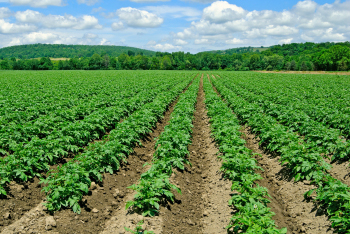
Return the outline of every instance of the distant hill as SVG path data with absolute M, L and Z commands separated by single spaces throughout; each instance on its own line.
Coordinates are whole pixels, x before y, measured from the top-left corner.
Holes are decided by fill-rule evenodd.
M 11 58 L 11 57 L 27 59 L 32 58 L 50 57 L 51 58 L 62 58 L 85 57 L 90 57 L 96 53 L 101 55 L 103 53 L 116 57 L 123 53 L 128 53 L 128 51 L 133 51 L 136 55 L 142 53 L 143 55 L 152 56 L 156 54 L 156 52 L 132 47 L 120 46 L 93 45 L 74 45 L 52 44 L 31 44 L 29 45 L 23 45 L 7 47 L 0 49 L 0 59 L 5 58 Z
M 235 48 L 224 50 L 217 50 L 201 52 L 202 53 L 211 53 L 224 55 L 225 54 L 229 55 L 236 54 L 241 54 L 249 52 L 261 52 L 269 49 L 269 47 L 238 47 L 240 48 Z

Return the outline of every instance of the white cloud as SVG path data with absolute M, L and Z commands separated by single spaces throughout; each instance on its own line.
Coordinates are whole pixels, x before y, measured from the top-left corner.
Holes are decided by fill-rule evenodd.
M 285 36 L 295 34 L 299 32 L 300 31 L 296 28 L 287 26 L 278 26 L 270 25 L 263 29 L 263 33 L 267 35 L 278 36 Z
M 159 16 L 177 18 L 183 18 L 183 17 L 190 21 L 199 19 L 202 13 L 198 10 L 194 8 L 189 7 L 173 6 L 168 6 L 164 5 L 162 6 L 149 6 L 142 8 L 145 10 L 155 14 Z
M 288 44 L 292 43 L 293 39 L 294 38 L 285 38 L 287 39 L 283 39 L 278 42 L 278 44 Z
M 181 39 L 174 39 L 174 44 L 177 45 L 182 46 L 183 45 L 187 45 L 188 43 L 188 42 Z
M 137 9 L 129 7 L 125 7 L 127 8 L 122 8 L 118 10 L 117 10 L 116 14 L 119 18 L 121 20 L 127 24 L 130 27 L 151 28 L 158 27 L 162 24 L 164 20 L 155 14 L 142 10 Z
M 177 33 L 172 33 L 172 42 L 176 39 L 187 40 L 194 40 L 194 44 L 208 44 L 219 47 L 229 44 L 238 44 L 247 45 L 258 44 L 262 45 L 287 44 L 292 42 L 311 41 L 315 42 L 326 41 L 343 41 L 350 40 L 350 0 L 345 0 L 345 3 L 338 0 L 331 4 L 320 5 L 311 0 L 300 1 L 290 10 L 284 10 L 280 12 L 270 10 L 252 11 L 248 11 L 238 6 L 225 1 L 216 1 L 204 9 L 201 19 L 193 21 L 190 26 Z
M 203 39 L 197 39 L 193 42 L 196 44 L 211 44 L 212 42 L 211 43 L 208 39 L 204 38 L 201 38 Z
M 179 46 L 175 46 L 171 44 L 165 43 L 167 44 L 158 44 L 150 46 L 153 49 L 159 51 L 170 51 L 179 50 L 183 47 Z
M 39 25 L 45 28 L 68 28 L 81 30 L 86 29 L 99 29 L 103 27 L 99 24 L 98 19 L 93 16 L 85 15 L 81 17 L 77 18 L 71 15 L 45 15 L 37 11 L 27 10 L 25 11 L 20 11 L 15 13 L 15 17 L 19 22 L 26 23 L 30 23 Z
M 10 9 L 5 7 L 1 7 L 0 10 L 0 19 L 2 19 L 10 17 L 12 14 L 11 10 Z
M 36 32 L 32 32 L 32 33 L 25 35 L 22 37 L 13 38 L 9 45 L 9 46 L 25 44 L 44 43 L 48 43 L 53 42 L 58 39 L 59 39 L 59 36 L 57 34 L 49 33 Z
M 117 31 L 123 29 L 124 27 L 123 23 L 121 22 L 115 22 L 113 23 L 112 23 L 111 27 L 113 31 Z
M 305 0 L 307 1 L 300 1 L 294 6 L 294 10 L 296 14 L 302 15 L 307 17 L 311 15 L 316 11 L 318 4 L 316 2 L 309 0 Z
M 157 44 L 157 42 L 153 40 L 150 41 L 146 44 L 149 46 L 153 46 Z
M 107 45 L 111 43 L 107 39 L 103 38 L 99 40 L 97 35 L 93 34 L 84 34 L 83 37 L 69 33 L 61 32 L 53 32 L 47 31 L 49 32 L 37 31 L 39 32 L 34 32 L 27 34 L 23 34 L 17 37 L 12 38 L 8 43 L 3 46 L 9 46 L 27 44 L 43 43 L 46 44 L 76 44 L 85 45 L 89 44 L 93 45 L 100 44 Z
M 243 40 L 235 38 L 228 40 L 225 41 L 227 45 L 228 44 L 237 45 L 238 44 L 242 44 L 245 42 Z
M 221 23 L 229 21 L 236 20 L 240 19 L 246 15 L 248 13 L 244 9 L 233 4 L 229 4 L 228 2 L 224 1 L 217 1 L 213 3 L 208 7 L 203 10 L 203 19 L 207 20 L 214 23 Z
M 13 34 L 27 32 L 33 31 L 37 30 L 37 27 L 33 25 L 23 24 L 18 24 L 10 23 L 4 20 L 5 19 L 0 19 L 0 33 L 7 34 Z
M 40 7 L 44 8 L 48 6 L 63 6 L 63 0 L 9 0 L 8 2 L 14 5 L 28 5 L 32 7 Z
M 93 39 L 98 38 L 98 35 L 96 34 L 91 33 L 87 33 L 86 35 L 85 33 L 83 37 L 89 39 Z
M 101 1 L 99 0 L 78 0 L 76 1 L 80 4 L 85 4 L 89 6 L 91 6 Z

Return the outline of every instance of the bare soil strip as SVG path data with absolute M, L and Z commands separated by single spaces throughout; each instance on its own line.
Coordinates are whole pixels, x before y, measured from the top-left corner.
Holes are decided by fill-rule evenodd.
M 258 165 L 264 169 L 264 171 L 259 171 L 263 178 L 257 183 L 267 188 L 271 197 L 269 206 L 276 215 L 274 219 L 279 227 L 287 227 L 290 233 L 308 233 L 312 234 L 317 233 L 334 233 L 330 228 L 332 226 L 327 217 L 322 210 L 316 210 L 312 201 L 305 200 L 303 194 L 311 189 L 316 188 L 307 181 L 294 183 L 292 178 L 289 177 L 290 173 L 286 169 L 282 167 L 279 161 L 279 157 L 264 150 L 259 144 L 259 139 L 255 135 L 251 133 L 249 127 L 247 127 L 242 130 L 244 138 L 247 142 L 246 146 L 254 152 L 260 154 L 262 157 L 256 156 Z
M 349 186 L 350 186 L 350 174 L 349 161 L 343 162 L 337 162 L 331 163 L 330 160 L 325 158 L 325 160 L 326 162 L 331 164 L 332 168 L 329 172 L 332 177 L 337 179 L 341 181 L 343 183 Z
M 166 112 L 163 119 L 158 122 L 153 132 L 148 135 L 146 139 L 142 140 L 142 147 L 136 147 L 133 152 L 128 158 L 128 164 L 122 165 L 121 170 L 112 175 L 108 174 L 104 174 L 103 182 L 99 184 L 92 184 L 88 195 L 83 197 L 82 211 L 80 215 L 75 214 L 71 209 L 63 209 L 51 215 L 44 211 L 44 207 L 40 204 L 22 217 L 21 219 L 4 229 L 1 233 L 14 233 L 20 230 L 30 233 L 44 233 L 49 230 L 60 233 L 98 233 L 111 226 L 115 225 L 113 218 L 119 212 L 125 210 L 125 203 L 132 198 L 132 190 L 126 188 L 137 182 L 142 172 L 146 170 L 143 166 L 145 162 L 150 162 L 153 157 L 155 140 L 160 134 L 169 120 L 174 107 L 177 101 L 170 105 Z M 54 225 L 46 225 L 53 220 Z M 132 220 L 132 227 L 135 227 L 134 221 Z M 124 229 L 122 226 L 118 231 Z M 41 199 L 35 203 L 37 205 Z
M 36 178 L 31 181 L 25 183 L 21 183 L 11 182 L 9 185 L 7 193 L 7 197 L 3 199 L 0 199 L 0 233 L 4 228 L 4 227 L 11 224 L 22 217 L 23 215 L 34 207 L 36 207 L 43 199 L 45 197 L 43 193 L 41 193 L 41 185 L 38 184 L 39 180 Z
M 308 201 L 304 199 L 304 193 L 315 187 L 307 181 L 294 183 L 289 172 L 283 167 L 279 161 L 279 156 L 269 152 L 259 145 L 260 139 L 253 134 L 248 126 L 242 126 L 242 138 L 247 141 L 245 146 L 261 156 L 256 156 L 259 165 L 265 171 L 258 171 L 264 179 L 258 181 L 259 185 L 267 188 L 271 197 L 269 200 L 272 202 L 268 205 L 276 215 L 273 218 L 278 228 L 287 227 L 289 233 L 305 233 L 309 234 L 320 233 L 334 233 L 331 228 L 331 223 L 328 219 L 323 210 L 317 210 L 312 201 Z M 214 86 L 214 90 L 220 95 Z
M 182 191 L 182 195 L 176 193 L 176 202 L 167 206 L 162 208 L 160 216 L 163 218 L 162 233 L 189 233 L 193 234 L 200 233 L 227 233 L 225 229 L 229 221 L 231 209 L 228 205 L 228 201 L 230 197 L 230 182 L 222 179 L 219 171 L 221 162 L 217 160 L 217 149 L 213 140 L 210 136 L 210 129 L 209 120 L 207 116 L 204 101 L 203 80 L 201 80 L 194 117 L 194 122 L 192 143 L 189 147 L 190 155 L 190 161 L 193 167 L 187 167 L 184 172 L 177 171 L 170 181 L 180 187 Z

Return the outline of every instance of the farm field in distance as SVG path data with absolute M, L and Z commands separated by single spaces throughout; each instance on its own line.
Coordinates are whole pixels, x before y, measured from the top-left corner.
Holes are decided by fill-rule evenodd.
M 350 76 L 327 74 L 295 74 L 210 71 L 0 71 L 0 233 L 133 233 L 186 233 L 196 234 L 259 233 L 273 234 L 286 233 L 350 233 L 350 167 Z

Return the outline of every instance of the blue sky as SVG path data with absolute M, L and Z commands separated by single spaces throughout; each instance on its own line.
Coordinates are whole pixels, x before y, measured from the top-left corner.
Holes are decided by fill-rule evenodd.
M 195 53 L 201 51 L 223 49 L 246 46 L 266 46 L 296 42 L 348 41 L 350 37 L 350 0 L 343 1 L 313 0 L 295 1 L 278 0 L 263 1 L 259 0 L 221 1 L 199 0 L 184 1 L 172 0 L 115 0 L 111 1 L 101 0 L 0 0 L 0 47 L 24 44 L 39 43 L 69 44 L 120 45 L 131 46 L 160 51 L 182 51 Z

